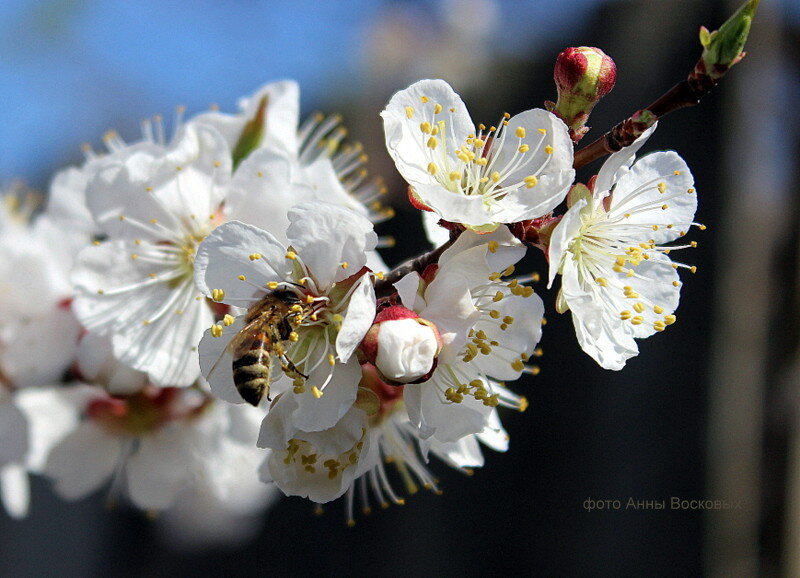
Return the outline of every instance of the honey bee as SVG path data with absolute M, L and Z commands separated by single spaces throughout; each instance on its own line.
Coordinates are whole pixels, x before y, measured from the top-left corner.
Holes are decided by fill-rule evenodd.
M 249 309 L 245 317 L 245 325 L 226 347 L 225 352 L 230 352 L 233 358 L 232 368 L 234 383 L 243 400 L 257 407 L 265 395 L 270 401 L 269 392 L 273 367 L 273 354 L 281 360 L 283 370 L 296 376 L 306 378 L 285 355 L 284 343 L 291 340 L 293 333 L 292 320 L 303 312 L 302 302 L 294 292 L 283 290 L 276 290 L 266 295 Z M 219 359 L 210 372 L 211 374 L 219 363 Z

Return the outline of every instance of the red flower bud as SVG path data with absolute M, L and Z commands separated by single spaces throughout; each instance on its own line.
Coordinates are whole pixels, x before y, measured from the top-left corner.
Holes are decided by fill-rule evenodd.
M 554 71 L 554 77 L 558 90 L 558 103 L 546 102 L 547 109 L 561 117 L 570 129 L 570 134 L 574 142 L 578 142 L 589 129 L 585 124 L 594 105 L 613 88 L 616 80 L 616 64 L 601 49 L 590 47 L 575 47 L 564 50 L 557 58 Z

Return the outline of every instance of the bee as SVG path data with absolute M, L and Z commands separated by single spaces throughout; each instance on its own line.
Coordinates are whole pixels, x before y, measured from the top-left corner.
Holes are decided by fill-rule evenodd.
M 258 406 L 265 395 L 270 401 L 269 392 L 273 367 L 273 354 L 280 359 L 285 372 L 306 378 L 285 355 L 284 343 L 291 340 L 293 333 L 293 320 L 304 311 L 302 302 L 294 292 L 283 290 L 276 290 L 266 295 L 249 309 L 245 317 L 245 325 L 226 347 L 225 352 L 231 353 L 233 360 L 232 366 L 233 380 L 237 390 L 243 399 L 254 406 Z M 219 360 L 209 372 L 213 372 Z

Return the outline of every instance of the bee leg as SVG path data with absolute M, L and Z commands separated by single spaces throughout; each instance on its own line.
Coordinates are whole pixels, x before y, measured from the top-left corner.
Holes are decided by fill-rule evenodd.
M 281 359 L 284 364 L 284 367 L 293 372 L 299 375 L 305 379 L 308 379 L 308 376 L 299 371 L 295 365 L 287 356 L 283 355 Z

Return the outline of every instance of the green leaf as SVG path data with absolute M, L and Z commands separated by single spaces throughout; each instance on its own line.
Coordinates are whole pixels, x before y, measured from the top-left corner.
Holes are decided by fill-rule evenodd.
M 715 68 L 726 69 L 740 61 L 744 54 L 743 49 L 748 38 L 753 18 L 760 0 L 750 0 L 744 4 L 716 31 L 709 33 L 705 26 L 700 29 L 700 41 L 704 48 L 702 58 L 709 73 Z
M 254 117 L 246 123 L 232 153 L 233 163 L 233 168 L 236 169 L 241 162 L 254 150 L 259 146 L 263 138 L 265 123 L 265 115 L 268 102 L 268 95 L 264 95 L 261 99 Z

